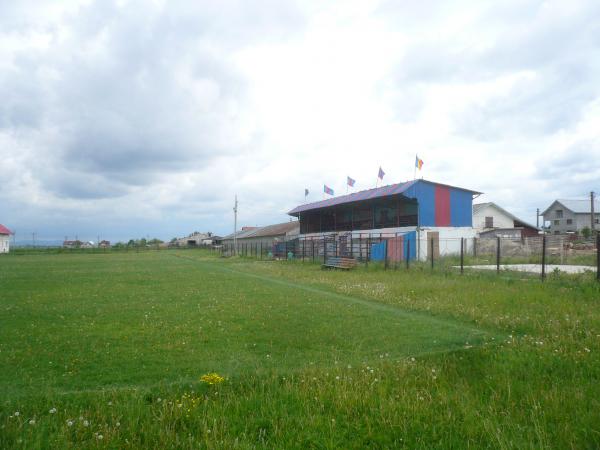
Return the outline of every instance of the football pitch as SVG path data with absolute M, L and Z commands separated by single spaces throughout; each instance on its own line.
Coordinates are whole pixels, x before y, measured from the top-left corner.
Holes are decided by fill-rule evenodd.
M 591 383 L 575 384 L 572 376 L 598 380 L 598 362 L 582 373 L 579 365 L 570 376 L 560 360 L 573 352 L 566 348 L 548 361 L 537 354 L 552 342 L 524 318 L 542 313 L 534 299 L 548 288 L 485 278 L 447 279 L 440 275 L 357 270 L 352 273 L 324 272 L 312 264 L 224 259 L 199 251 L 11 256 L 0 259 L 0 388 L 3 395 L 0 411 L 0 447 L 33 448 L 295 448 L 486 447 L 553 446 L 552 437 L 557 433 L 534 406 L 577 392 L 587 413 L 582 422 L 592 423 L 599 415 L 590 409 L 598 400 L 580 398 L 598 391 Z M 551 378 L 527 393 L 527 379 L 510 382 L 512 376 L 523 377 L 525 366 L 542 376 L 545 363 L 553 367 L 558 381 L 565 377 L 574 384 L 562 387 Z M 597 426 L 569 434 L 561 435 L 564 443 L 600 443 Z M 590 343 L 578 345 L 580 365 L 588 363 L 600 339 L 589 334 Z M 509 295 L 524 290 L 525 313 Z M 529 395 L 536 390 L 556 389 L 551 399 Z M 549 299 L 550 323 L 563 306 Z M 218 373 L 213 385 L 200 379 L 203 375 Z M 520 410 L 526 404 L 532 407 L 529 418 Z M 584 312 L 566 303 L 571 315 Z M 493 294 L 482 294 L 486 283 Z

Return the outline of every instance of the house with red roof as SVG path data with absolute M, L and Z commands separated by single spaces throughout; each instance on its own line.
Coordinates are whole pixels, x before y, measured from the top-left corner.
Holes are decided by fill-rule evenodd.
M 4 226 L 5 225 L 0 224 L 0 253 L 8 253 L 10 248 L 10 235 L 12 234 L 10 230 Z

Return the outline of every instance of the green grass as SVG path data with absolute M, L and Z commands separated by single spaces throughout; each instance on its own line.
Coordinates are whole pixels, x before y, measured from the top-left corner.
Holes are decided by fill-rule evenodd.
M 492 274 L 456 275 L 415 266 L 412 270 L 384 271 L 372 266 L 349 272 L 321 271 L 318 264 L 225 259 L 198 250 L 130 253 L 9 255 L 0 258 L 0 448 L 594 448 L 600 446 L 600 290 L 591 277 L 551 277 L 544 285 L 537 280 L 498 277 Z M 210 387 L 198 379 L 211 371 L 227 377 L 224 383 Z

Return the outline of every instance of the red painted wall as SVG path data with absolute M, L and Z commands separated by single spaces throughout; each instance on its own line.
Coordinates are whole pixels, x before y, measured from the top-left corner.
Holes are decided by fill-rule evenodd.
M 443 186 L 439 186 L 435 185 L 435 226 L 450 226 L 451 222 L 450 205 L 450 188 Z

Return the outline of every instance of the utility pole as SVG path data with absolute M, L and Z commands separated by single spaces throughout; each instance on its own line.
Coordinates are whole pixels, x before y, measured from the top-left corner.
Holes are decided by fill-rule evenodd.
M 233 210 L 234 212 L 234 254 L 238 255 L 237 254 L 237 218 L 238 206 L 237 195 L 235 195 L 235 201 Z
M 537 208 L 536 213 L 536 226 L 539 230 L 539 208 Z
M 595 228 L 595 220 L 594 201 L 595 194 L 592 190 L 590 193 L 591 211 L 591 229 L 592 233 L 594 232 Z

